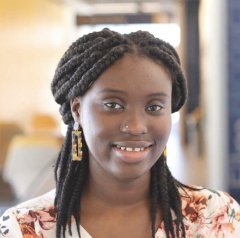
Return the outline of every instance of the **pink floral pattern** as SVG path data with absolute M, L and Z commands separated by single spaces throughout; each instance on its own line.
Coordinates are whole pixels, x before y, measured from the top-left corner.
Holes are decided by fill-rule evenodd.
M 18 222 L 24 238 L 44 238 L 40 230 L 39 234 L 36 233 L 35 224 L 38 223 L 42 230 L 48 230 L 52 229 L 55 225 L 56 219 L 56 214 L 55 209 L 52 205 L 51 207 L 44 208 L 41 210 L 30 210 L 22 215 L 17 217 Z
M 233 198 L 226 193 L 204 189 L 198 191 L 187 189 L 181 189 L 180 192 L 182 199 L 182 211 L 184 218 L 184 222 L 187 238 L 235 238 L 240 237 L 240 206 Z M 0 238 L 55 238 L 56 212 L 53 205 L 54 195 L 54 191 L 47 194 L 19 205 L 6 211 L 4 215 L 0 219 Z M 166 238 L 163 221 L 159 226 L 155 236 L 157 238 Z M 82 238 L 92 238 L 86 231 L 85 232 Z M 71 229 L 76 229 L 74 225 Z

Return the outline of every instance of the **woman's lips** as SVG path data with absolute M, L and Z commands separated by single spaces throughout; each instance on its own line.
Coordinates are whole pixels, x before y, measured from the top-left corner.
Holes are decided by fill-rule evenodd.
M 145 147 L 141 147 L 141 146 L 136 147 L 124 146 L 116 145 L 117 148 L 123 151 L 133 152 L 137 152 L 144 151 L 144 149 L 147 149 Z
M 125 146 L 122 142 L 121 144 L 117 144 L 113 146 L 113 149 L 117 157 L 118 158 L 123 161 L 127 163 L 137 163 L 145 159 L 149 153 L 149 152 L 151 148 L 152 144 L 148 143 L 137 143 L 125 144 Z

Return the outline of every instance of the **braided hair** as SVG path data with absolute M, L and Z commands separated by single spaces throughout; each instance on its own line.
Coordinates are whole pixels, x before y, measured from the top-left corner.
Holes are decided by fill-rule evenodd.
M 174 48 L 166 42 L 155 37 L 148 32 L 143 31 L 139 31 L 128 34 L 121 34 L 104 28 L 102 31 L 90 33 L 80 38 L 73 43 L 65 53 L 58 64 L 51 86 L 52 92 L 57 103 L 60 104 L 60 111 L 64 123 L 68 125 L 66 136 L 57 160 L 55 169 L 56 191 L 55 204 L 57 212 L 56 238 L 65 237 L 67 227 L 70 235 L 72 234 L 71 227 L 71 220 L 72 216 L 76 220 L 78 234 L 80 238 L 80 217 L 81 195 L 88 176 L 88 148 L 83 134 L 83 160 L 80 162 L 73 161 L 71 153 L 71 133 L 73 129 L 74 120 L 71 113 L 70 102 L 73 98 L 84 95 L 84 94 L 98 78 L 102 72 L 127 53 L 148 57 L 156 62 L 160 62 L 169 70 L 172 81 L 172 112 L 176 112 L 182 107 L 186 100 L 187 94 L 186 80 L 181 69 L 179 57 Z M 181 200 L 178 188 L 184 186 L 173 177 L 167 166 L 165 157 L 162 154 L 151 170 L 151 183 L 150 188 L 151 205 L 150 209 L 152 226 L 152 238 L 155 234 L 155 228 L 157 209 L 160 207 L 163 214 L 163 223 L 166 231 L 167 237 L 178 238 L 185 237 L 185 231 L 183 223 L 183 218 L 181 210 Z M 173 220 L 171 209 L 176 215 L 176 220 Z

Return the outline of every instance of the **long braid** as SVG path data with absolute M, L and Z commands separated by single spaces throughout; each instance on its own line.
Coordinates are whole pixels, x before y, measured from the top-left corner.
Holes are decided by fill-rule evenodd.
M 81 188 L 83 188 L 88 176 L 88 168 L 89 160 L 87 159 L 89 155 L 85 139 L 83 134 L 82 138 L 83 148 L 83 156 L 85 159 L 81 161 L 81 166 L 79 166 L 79 170 L 76 174 L 76 183 L 74 188 L 73 189 L 72 197 L 71 198 L 69 202 L 68 209 L 68 216 L 70 222 L 71 214 L 73 214 L 77 224 L 80 224 L 80 219 L 79 212 L 76 211 L 80 211 L 80 206 L 79 197 L 80 199 L 83 191 Z M 71 235 L 71 223 L 69 223 L 69 229 Z M 80 233 L 79 226 L 77 226 L 79 237 L 80 235 Z
M 63 227 L 62 231 L 63 237 L 65 237 L 64 234 L 65 234 L 66 226 L 69 220 L 67 216 L 66 215 L 69 208 L 66 206 L 69 204 L 69 200 L 71 199 L 72 188 L 74 187 L 75 179 L 75 171 L 78 170 L 77 166 L 79 166 L 76 161 L 71 161 L 67 173 L 65 177 L 65 180 L 63 184 L 62 189 L 59 200 L 57 202 L 57 214 L 59 218 L 59 223 L 63 224 L 62 229 Z M 61 227 L 62 226 L 57 226 L 57 237 L 60 237 Z
M 182 207 L 180 195 L 178 189 L 180 187 L 182 187 L 178 182 L 172 175 L 167 165 L 166 166 L 167 173 L 168 179 L 168 186 L 170 197 L 170 202 L 172 205 L 173 211 L 175 212 L 176 216 L 176 230 L 177 238 L 180 238 L 180 234 L 183 236 L 181 237 L 185 237 L 185 230 L 183 222 L 183 217 L 181 209 L 178 209 Z M 185 187 L 184 184 L 183 187 Z
M 152 201 L 151 208 L 152 206 L 151 212 L 151 216 L 153 224 L 155 221 L 157 211 L 155 206 L 158 205 L 160 200 L 165 230 L 166 230 L 167 237 L 175 237 L 179 238 L 181 237 L 185 237 L 185 231 L 183 222 L 183 218 L 181 208 L 182 207 L 181 203 L 181 199 L 179 194 L 178 187 L 185 187 L 185 185 L 180 185 L 178 181 L 173 177 L 166 163 L 166 158 L 162 155 L 152 168 L 151 173 L 151 197 Z M 171 208 L 174 213 L 175 213 L 176 217 L 175 223 L 176 225 L 176 231 L 174 228 L 171 212 Z M 155 231 L 152 226 L 152 231 L 155 232 Z
M 61 192 L 62 184 L 63 179 L 64 181 L 64 174 L 66 174 L 67 165 L 68 161 L 72 158 L 69 158 L 71 154 L 71 133 L 72 129 L 71 126 L 68 126 L 68 127 L 65 139 L 57 161 L 56 163 L 55 170 L 55 181 L 59 181 L 58 187 L 57 185 L 56 188 L 56 195 L 55 199 L 59 197 Z M 56 204 L 56 199 L 55 201 L 55 206 Z M 64 158 L 66 159 L 61 159 Z
M 57 214 L 59 221 L 57 224 L 57 237 L 61 237 L 61 230 L 62 232 L 62 236 L 65 237 L 65 231 L 68 224 L 70 235 L 71 233 L 71 227 L 70 223 L 72 214 L 75 219 L 78 225 L 80 220 L 79 212 L 76 212 L 76 208 L 80 210 L 80 206 L 78 204 L 79 200 L 81 196 L 84 185 L 87 179 L 88 171 L 88 151 L 85 140 L 84 135 L 82 136 L 83 150 L 83 156 L 84 158 L 82 162 L 72 161 L 71 158 L 68 161 L 67 168 L 67 172 L 65 168 L 66 177 L 63 183 L 58 183 L 60 188 L 56 187 L 58 192 L 55 200 L 55 204 L 57 208 Z M 78 232 L 80 237 L 79 225 L 77 226 Z M 63 171 L 61 169 L 60 173 Z
M 158 165 L 157 167 L 156 165 L 152 167 L 151 172 L 151 186 L 150 184 L 151 190 L 150 189 L 151 195 L 150 193 L 151 201 L 151 208 L 150 212 L 152 225 L 152 237 L 154 238 L 155 236 L 155 229 L 156 221 L 157 209 L 159 206 L 159 201 L 158 203 L 159 197 L 159 176 Z
M 166 162 L 162 155 L 160 158 L 160 182 L 159 186 L 160 194 L 160 199 L 161 205 L 164 224 L 165 230 L 166 230 L 167 238 L 171 237 L 169 236 L 169 232 L 173 238 L 174 236 L 174 231 L 172 221 L 171 207 L 169 195 L 168 184 L 168 180 L 166 168 Z
M 56 164 L 55 169 L 55 180 L 57 180 L 61 178 L 62 177 L 61 174 L 56 173 L 58 172 L 58 167 L 59 167 L 65 168 L 66 167 L 61 165 L 63 164 L 59 164 L 65 162 L 66 164 L 67 160 L 62 161 L 61 158 L 62 157 L 70 156 L 69 155 L 70 150 L 69 152 L 70 148 L 71 150 L 71 134 L 72 130 L 71 126 L 68 126 L 64 142 L 62 145 L 62 147 L 59 154 Z
M 65 237 L 67 226 L 71 235 L 71 219 L 73 215 L 76 222 L 79 236 L 80 238 L 80 221 L 81 195 L 86 181 L 88 177 L 88 151 L 86 143 L 83 135 L 84 144 L 83 149 L 85 150 L 82 162 L 73 162 L 71 159 L 71 136 L 72 126 L 74 121 L 71 113 L 70 102 L 73 98 L 84 95 L 84 94 L 104 71 L 127 53 L 148 57 L 157 62 L 165 65 L 170 73 L 172 80 L 172 112 L 179 110 L 185 102 L 187 96 L 186 81 L 182 72 L 178 55 L 173 47 L 164 41 L 157 39 L 151 34 L 147 32 L 139 31 L 134 33 L 122 35 L 116 32 L 105 29 L 99 32 L 94 32 L 80 38 L 72 44 L 63 56 L 58 65 L 51 86 L 56 102 L 60 104 L 60 111 L 64 123 L 68 125 L 68 131 L 63 146 L 56 164 L 55 174 L 56 182 L 56 192 L 55 205 L 57 209 L 57 225 L 56 238 Z M 179 237 L 179 230 L 183 230 L 183 237 L 185 237 L 184 229 L 181 212 L 181 199 L 176 185 L 182 186 L 174 180 L 164 161 L 161 157 L 154 166 L 151 171 L 151 207 L 150 211 L 152 223 L 152 237 L 154 237 L 157 209 L 159 206 L 163 213 L 163 219 L 165 228 L 167 233 L 167 237 L 175 237 L 173 222 L 170 208 L 174 211 L 177 216 L 177 238 Z

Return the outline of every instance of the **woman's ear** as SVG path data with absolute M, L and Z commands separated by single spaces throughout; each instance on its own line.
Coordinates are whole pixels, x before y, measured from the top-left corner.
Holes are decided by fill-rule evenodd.
M 72 115 L 74 119 L 74 121 L 78 122 L 79 124 L 80 125 L 81 125 L 80 120 L 80 98 L 76 97 L 77 98 L 72 99 L 70 103 L 71 111 Z

